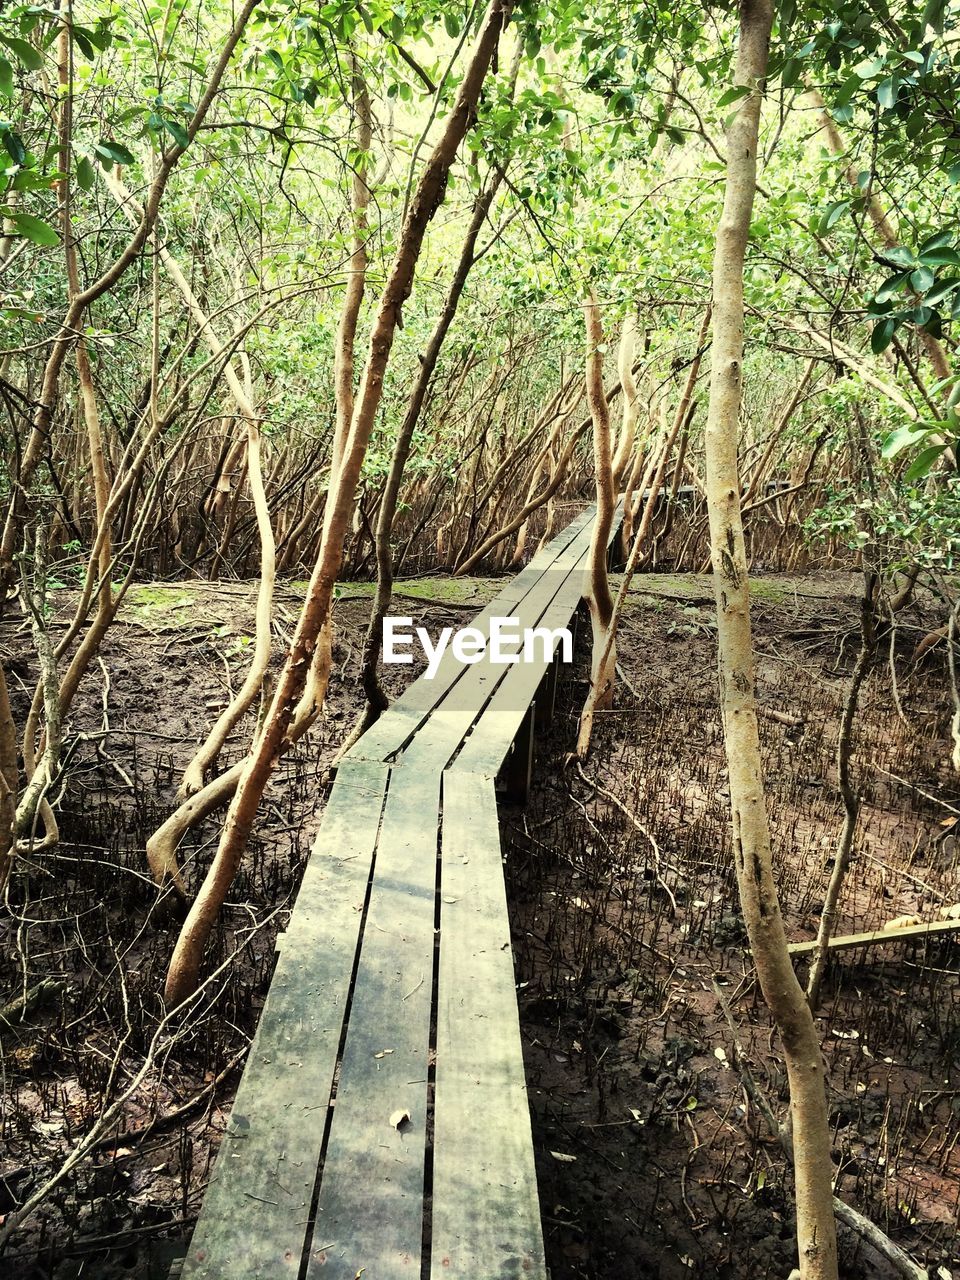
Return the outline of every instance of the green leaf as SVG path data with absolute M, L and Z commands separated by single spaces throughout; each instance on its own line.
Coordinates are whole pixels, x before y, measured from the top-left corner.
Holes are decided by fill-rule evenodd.
M 904 474 L 904 478 L 909 484 L 921 479 L 928 474 L 937 460 L 946 449 L 946 444 L 929 445 L 921 450 Z
M 871 349 L 874 354 L 880 354 L 887 348 L 892 340 L 897 324 L 896 319 L 892 317 L 886 317 L 875 325 L 871 335 Z
M 941 278 L 939 282 L 930 290 L 925 295 L 925 302 L 930 307 L 934 307 L 956 290 L 960 282 L 957 278 Z
M 100 143 L 95 146 L 95 150 L 101 159 L 121 165 L 131 165 L 135 163 L 135 158 L 132 152 L 124 145 L 110 139 L 102 139 Z
M 6 36 L 0 36 L 0 42 L 13 52 L 28 70 L 38 70 L 42 65 L 42 56 L 33 46 L 26 41 L 16 37 Z
M 105 51 L 111 44 L 113 40 L 111 33 L 107 30 L 102 30 L 96 31 L 89 29 L 85 29 L 83 33 L 88 42 L 96 49 L 100 51 Z
M 921 249 L 919 256 L 922 263 L 932 265 L 960 265 L 960 254 L 956 249 L 949 247 L 939 247 L 927 250 Z
M 91 61 L 95 58 L 94 49 L 86 33 L 75 26 L 73 30 L 74 39 L 77 45 L 86 58 Z
M 911 250 L 901 246 L 896 246 L 880 253 L 881 258 L 892 265 L 901 268 L 914 268 L 917 263 L 917 258 Z
M 3 131 L 3 140 L 4 146 L 13 161 L 18 165 L 23 165 L 26 159 L 26 150 L 19 134 L 8 128 Z
M 847 105 L 862 85 L 862 81 L 858 75 L 854 74 L 847 78 L 841 87 L 834 101 L 834 106 L 843 107 Z
M 920 424 L 913 424 L 895 429 L 885 438 L 881 451 L 883 458 L 893 458 L 905 448 L 917 444 L 919 440 L 918 432 L 922 433 L 926 429 Z
M 76 171 L 77 183 L 83 191 L 89 191 L 93 186 L 95 179 L 95 172 L 92 164 L 86 157 L 82 157 L 77 161 Z
M 928 251 L 946 246 L 951 244 L 954 238 L 955 232 L 947 228 L 924 239 L 919 246 L 919 251 L 921 255 Z
M 731 104 L 748 95 L 751 91 L 750 87 L 745 85 L 736 85 L 728 89 L 720 98 L 716 104 L 718 108 L 722 108 Z
M 881 300 L 877 297 L 868 300 L 866 310 L 867 315 L 874 318 L 878 318 L 891 313 L 893 309 L 893 303 L 887 298 Z
M 942 335 L 942 325 L 939 315 L 929 305 L 922 305 L 915 309 L 912 316 L 913 322 L 920 328 L 938 338 Z
M 901 291 L 910 277 L 911 272 L 903 271 L 897 273 L 890 277 L 880 286 L 875 296 L 875 300 L 880 303 L 887 301 Z
M 886 63 L 883 56 L 865 60 L 861 62 L 854 67 L 854 73 L 863 80 L 871 79 L 879 75 L 884 70 Z
M 939 34 L 943 33 L 945 11 L 947 6 L 947 0 L 928 0 L 923 16 L 921 26 L 924 31 L 929 25 Z
M 13 68 L 9 61 L 4 57 L 0 57 L 0 93 L 9 98 L 13 96 L 14 89 L 13 74 Z
M 831 229 L 850 206 L 850 200 L 844 200 L 835 202 L 830 205 L 820 221 L 820 235 L 826 234 Z
M 896 104 L 899 93 L 899 79 L 895 76 L 890 76 L 879 85 L 877 91 L 877 99 L 880 107 L 886 110 L 892 109 Z
M 449 38 L 454 39 L 458 37 L 460 32 L 460 25 L 455 15 L 448 10 L 444 14 L 444 25 Z
M 933 285 L 935 277 L 933 272 L 926 266 L 921 266 L 912 272 L 910 276 L 910 282 L 913 289 L 918 293 L 922 294 Z
M 190 143 L 189 135 L 183 125 L 178 122 L 164 118 L 162 121 L 164 127 L 171 135 L 179 147 L 183 148 L 187 148 Z
M 11 219 L 19 233 L 35 244 L 46 247 L 51 247 L 58 244 L 59 238 L 55 229 L 43 220 L 28 214 L 14 213 Z
M 54 185 L 56 178 L 49 174 L 42 174 L 31 168 L 22 168 L 15 176 L 11 184 L 12 191 L 30 191 L 48 190 Z

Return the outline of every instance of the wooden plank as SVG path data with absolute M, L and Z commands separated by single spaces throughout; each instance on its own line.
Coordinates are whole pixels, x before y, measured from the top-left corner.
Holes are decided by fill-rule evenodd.
M 495 666 L 486 658 L 466 669 L 464 675 L 435 709 L 413 743 L 439 770 L 446 767 L 503 683 L 517 672 L 532 673 L 537 677 L 532 690 L 526 693 L 521 709 L 525 713 L 546 664 L 524 664 Z M 558 593 L 572 590 L 579 599 L 579 577 L 585 542 L 589 543 L 589 528 L 583 528 L 548 571 L 541 574 L 535 588 L 529 592 L 516 614 L 520 615 L 523 626 L 536 625 L 548 612 Z M 401 759 L 399 767 L 408 768 L 409 751 Z
M 439 973 L 431 1266 L 431 1280 L 545 1280 L 546 1275 L 529 1111 L 522 1055 L 495 794 L 491 780 L 454 771 L 444 773 L 441 881 L 441 940 Z
M 452 660 L 459 675 L 393 768 L 343 1061 L 324 1164 L 308 1276 L 352 1280 L 361 1268 L 385 1280 L 417 1271 L 421 1249 L 429 1041 L 432 977 L 440 773 L 507 669 L 484 662 L 466 667 Z M 520 598 L 535 597 L 535 614 L 544 607 L 579 563 L 591 515 L 586 512 L 561 550 L 545 568 L 533 563 Z M 400 1134 L 389 1125 L 390 1116 L 407 1111 L 411 1118 Z M 503 595 L 488 612 L 492 617 L 503 609 Z
M 543 660 L 536 663 L 522 663 L 510 668 L 507 675 L 485 707 L 457 760 L 457 768 L 493 777 L 498 774 L 511 747 L 524 725 L 527 708 L 535 698 L 551 660 Z M 569 625 L 582 597 L 583 583 L 581 575 L 589 549 L 591 530 L 585 530 L 581 539 L 582 551 L 575 571 L 562 583 L 547 607 L 536 620 L 521 615 L 521 626 L 539 626 L 552 630 Z M 622 518 L 622 509 L 618 505 L 611 534 L 611 545 L 617 535 Z
M 184 1280 L 272 1280 L 279 1276 L 297 1276 L 302 1256 L 361 917 L 389 771 L 383 764 L 345 763 L 329 799 L 305 880 L 304 909 L 298 902 L 261 1017 L 182 1273 Z M 322 892 L 323 912 L 312 906 Z
M 553 658 L 545 659 L 541 657 L 537 662 L 520 663 L 508 669 L 506 676 L 484 708 L 458 759 L 458 768 L 495 777 L 523 724 L 529 705 L 534 699 Z M 582 596 L 581 569 L 579 564 L 537 619 L 521 618 L 522 625 L 555 629 L 568 626 Z
M 420 1269 L 431 1010 L 433 982 L 440 777 L 436 771 L 406 767 L 392 770 L 338 1086 L 323 1167 L 316 1222 L 310 1247 L 307 1274 L 313 1280 L 354 1280 L 359 1273 L 374 1280 L 419 1279 Z M 390 1119 L 406 1113 L 410 1119 L 398 1129 Z
M 483 774 L 492 778 L 497 775 L 509 750 L 524 723 L 529 705 L 533 701 L 550 664 L 550 660 L 518 664 L 509 668 L 505 677 L 482 711 L 458 758 L 458 767 L 465 771 Z M 568 625 L 581 597 L 581 587 L 574 581 L 565 585 L 536 624 L 524 621 L 523 625 L 534 625 L 554 629 Z
M 427 680 L 422 676 L 410 685 L 381 718 L 352 749 L 350 755 L 356 758 L 388 759 L 397 754 L 410 740 L 429 714 L 464 673 L 465 668 L 448 651 L 444 656 L 433 679 Z M 509 615 L 541 579 L 592 518 L 592 510 L 588 509 L 565 529 L 531 560 L 524 570 L 509 581 L 501 592 L 472 621 L 472 625 L 481 625 L 491 617 Z
M 405 747 L 429 715 L 457 681 L 463 677 L 466 669 L 449 651 L 442 658 L 433 680 L 427 680 L 422 676 L 412 683 L 380 719 L 354 746 L 346 758 L 389 760 Z M 563 553 L 566 548 L 592 519 L 592 509 L 588 509 L 539 552 L 521 572 L 509 581 L 495 599 L 476 615 L 471 624 L 480 627 L 492 617 L 510 615 Z
M 847 935 L 831 938 L 829 944 L 829 950 L 841 950 L 864 946 L 869 946 L 949 934 L 960 930 L 960 920 L 930 922 L 907 926 L 897 929 L 882 929 L 855 935 Z M 788 952 L 793 955 L 806 954 L 816 951 L 816 940 L 788 944 Z

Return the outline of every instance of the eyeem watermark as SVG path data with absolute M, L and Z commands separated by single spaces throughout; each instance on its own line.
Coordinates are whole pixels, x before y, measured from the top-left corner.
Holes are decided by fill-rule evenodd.
M 549 662 L 559 647 L 561 662 L 571 663 L 573 653 L 573 636 L 568 628 L 522 628 L 516 617 L 490 617 L 486 634 L 478 627 L 453 628 L 448 626 L 441 630 L 435 644 L 423 626 L 414 627 L 412 617 L 386 617 L 383 624 L 383 659 L 388 664 L 410 664 L 414 661 L 413 646 L 418 642 L 427 660 L 425 679 L 434 679 L 445 654 L 449 650 L 455 660 L 462 664 L 472 665 L 486 658 L 492 665 L 512 665 L 522 662 Z

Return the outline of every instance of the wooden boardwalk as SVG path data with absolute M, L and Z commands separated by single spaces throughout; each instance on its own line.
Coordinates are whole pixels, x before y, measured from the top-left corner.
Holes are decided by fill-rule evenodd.
M 535 663 L 462 665 L 448 651 L 433 679 L 415 680 L 341 763 L 287 931 L 280 939 L 278 964 L 182 1273 L 185 1280 L 272 1280 L 279 1276 L 323 1280 L 391 1280 L 430 1274 L 431 1280 L 546 1280 L 500 845 L 495 783 L 499 777 L 516 796 L 526 796 L 536 727 L 551 715 L 558 663 L 545 654 Z M 540 552 L 473 621 L 480 628 L 492 617 L 516 617 L 523 628 L 568 626 L 579 605 L 592 524 L 588 510 Z

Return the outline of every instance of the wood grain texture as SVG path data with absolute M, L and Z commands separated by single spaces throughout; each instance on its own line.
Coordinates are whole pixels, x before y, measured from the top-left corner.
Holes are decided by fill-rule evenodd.
M 551 660 L 509 666 L 463 665 L 448 652 L 434 680 L 417 680 L 343 761 L 281 950 L 281 956 L 184 1271 L 185 1280 L 245 1280 L 299 1274 L 305 1255 L 307 1280 L 419 1279 L 424 1228 L 424 1195 L 442 776 L 444 791 L 440 925 L 437 1093 L 432 1267 L 434 1279 L 508 1280 L 545 1275 L 492 774 L 497 772 Z M 594 513 L 588 509 L 530 562 L 473 621 L 479 627 L 495 616 L 517 616 L 522 627 L 566 625 L 579 602 Z M 321 1162 L 315 1224 L 307 1236 Z M 466 739 L 456 770 L 443 773 Z
M 456 683 L 471 669 L 460 664 L 449 650 L 444 654 L 433 680 L 420 678 L 413 682 L 372 728 L 358 740 L 346 758 L 357 759 L 390 760 L 405 747 Z M 471 625 L 482 627 L 492 617 L 509 616 L 517 610 L 530 591 L 534 590 L 571 542 L 579 536 L 592 517 L 592 510 L 587 510 L 533 558 L 523 571 L 509 581 L 495 599 L 472 619 Z
M 281 953 L 183 1269 L 183 1280 L 269 1280 L 298 1274 L 303 1249 L 365 895 L 389 770 L 381 764 L 345 764 L 329 802 L 301 893 Z
M 960 930 L 960 920 L 926 922 L 895 929 L 882 929 L 854 935 L 845 935 L 831 938 L 828 945 L 830 950 L 841 950 L 864 946 L 882 945 L 900 941 L 908 941 L 946 935 Z M 808 954 L 816 950 L 816 940 L 788 944 L 788 950 L 791 955 Z
M 323 1168 L 321 1190 L 307 1273 L 310 1280 L 354 1280 L 358 1273 L 381 1280 L 420 1277 L 431 1009 L 433 980 L 440 775 L 434 770 L 403 768 L 392 771 L 333 1115 Z M 390 1119 L 406 1113 L 409 1119 L 398 1128 Z
M 453 770 L 444 773 L 441 878 L 441 943 L 438 992 L 435 1134 L 431 1280 L 546 1280 L 529 1111 L 521 1046 L 495 793 L 491 780 Z

